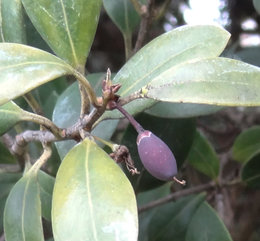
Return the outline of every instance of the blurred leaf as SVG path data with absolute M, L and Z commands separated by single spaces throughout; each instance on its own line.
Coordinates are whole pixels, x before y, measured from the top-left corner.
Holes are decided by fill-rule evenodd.
M 24 111 L 17 105 L 12 101 L 10 101 L 5 104 L 0 106 L 0 120 L 1 118 L 0 127 L 0 135 L 4 134 L 6 132 L 10 129 L 16 124 L 24 119 Z
M 218 178 L 219 170 L 220 168 L 219 159 L 215 151 L 212 146 L 205 137 L 198 132 L 197 131 L 191 148 L 191 149 L 187 158 L 188 162 L 196 169 L 206 175 L 215 180 Z
M 260 13 L 260 1 L 258 0 L 253 0 L 253 4 L 255 8 L 258 13 L 259 15 Z
M 195 60 L 219 56 L 225 47 L 230 36 L 228 32 L 221 28 L 213 25 L 199 25 L 195 26 L 184 26 L 177 28 L 158 37 L 153 40 L 136 53 L 121 69 L 116 75 L 112 83 L 120 83 L 122 86 L 118 93 L 121 97 L 125 97 L 139 90 L 165 72 L 169 69 L 177 68 L 181 64 Z M 125 105 L 126 110 L 132 114 L 140 112 L 154 104 L 154 101 L 142 99 L 140 99 Z M 105 115 L 101 118 L 117 118 L 123 116 L 116 110 L 105 113 Z
M 186 63 L 175 68 L 172 68 L 160 75 L 150 83 L 150 84 L 147 88 L 147 97 L 168 102 L 180 102 L 220 105 L 235 106 L 251 106 L 260 105 L 260 81 L 260 68 L 235 60 L 224 58 L 213 58 L 209 59 L 199 60 L 195 62 Z
M 61 77 L 59 78 L 54 80 L 38 87 L 39 88 L 34 89 L 33 92 L 34 96 L 37 98 L 38 102 L 42 107 L 44 114 L 47 118 L 52 118 L 52 114 L 56 103 L 59 96 L 68 86 L 67 82 L 66 77 Z
M 77 82 L 75 82 L 66 89 L 59 97 L 55 106 L 52 119 L 57 126 L 66 128 L 72 125 L 79 119 L 80 113 L 80 105 L 81 101 L 80 99 L 80 95 Z M 100 123 L 92 132 L 92 134 L 97 136 L 103 139 L 108 140 L 110 139 L 116 128 L 119 120 L 107 120 Z M 93 87 L 97 94 L 97 95 L 101 95 L 101 83 L 104 76 L 103 72 L 98 74 L 91 74 L 87 76 L 87 78 Z M 68 141 L 55 142 L 56 147 L 62 160 L 67 153 L 76 143 L 73 139 Z
M 192 217 L 185 239 L 185 241 L 204 241 L 208 240 L 213 241 L 232 241 L 232 239 L 226 228 L 224 224 L 217 215 L 215 211 L 207 202 L 203 202 L 197 210 L 193 217 Z
M 72 68 L 60 59 L 46 52 L 27 46 L 19 44 L 5 43 L 0 43 L 0 66 L 1 70 L 0 75 L 0 105 L 5 103 L 22 95 L 37 87 L 58 77 L 68 74 L 72 73 Z
M 103 0 L 104 7 L 107 13 L 112 20 L 120 30 L 123 34 L 131 34 L 139 23 L 140 21 L 140 17 L 139 15 L 134 8 L 130 0 Z
M 260 188 L 260 154 L 258 154 L 256 155 L 246 162 L 242 169 L 241 174 L 242 181 L 244 181 L 249 187 L 256 188 Z
M 33 47 L 38 48 L 50 53 L 53 53 L 50 47 L 49 46 L 43 39 L 39 33 L 35 28 L 27 14 L 26 13 L 25 18 L 26 32 L 27 40 L 27 44 Z
M 85 62 L 93 40 L 95 33 L 99 17 L 100 9 L 102 1 L 100 0 L 70 0 L 50 1 L 40 0 L 36 1 L 32 0 L 22 0 L 25 9 L 32 22 L 43 38 L 49 45 L 56 54 L 77 69 L 84 69 Z
M 5 236 L 6 240 L 15 241 L 27 240 L 38 241 L 44 241 L 42 226 L 41 217 L 41 205 L 40 200 L 39 189 L 35 172 L 29 171 L 15 184 L 10 193 L 7 199 L 4 214 L 4 224 Z
M 14 184 L 20 179 L 22 175 L 19 173 L 1 173 L 0 171 L 0 233 L 4 232 L 3 231 L 3 219 L 4 209 L 7 197 Z
M 167 119 L 155 117 L 149 115 L 144 113 L 142 113 L 135 118 L 146 130 L 150 130 L 152 132 L 164 141 L 170 148 L 173 152 L 175 156 L 177 162 L 178 168 L 180 168 L 187 156 L 192 144 L 195 132 L 195 121 L 192 119 Z M 165 183 L 151 176 L 144 168 L 140 160 L 138 153 L 136 144 L 137 134 L 133 127 L 130 124 L 125 132 L 122 140 L 122 144 L 127 146 L 135 163 L 136 167 L 142 174 L 133 176 L 126 171 L 126 173 L 131 181 L 134 188 L 136 192 L 144 191 L 156 187 Z
M 235 56 L 238 56 L 241 60 L 250 64 L 255 65 L 260 67 L 260 57 L 259 59 L 260 53 L 260 47 L 247 47 L 235 53 Z M 260 4 L 260 1 L 258 0 L 259 2 Z
M 170 189 L 171 183 L 167 183 L 159 187 L 145 192 L 139 193 L 137 197 L 138 207 L 139 207 L 146 204 L 150 202 L 166 196 L 166 195 L 170 194 Z M 138 217 L 139 219 L 139 231 L 138 240 L 143 241 L 149 241 L 148 236 L 148 226 L 152 217 L 156 211 L 156 210 L 161 207 L 155 207 L 142 213 L 139 213 Z
M 159 102 L 150 108 L 150 109 L 146 110 L 146 113 L 159 117 L 168 118 L 182 118 L 193 117 L 212 114 L 222 109 L 224 107 L 211 105 L 197 104 L 179 103 Z
M 166 204 L 159 208 L 154 215 L 149 225 L 149 241 L 173 241 L 171 240 L 185 241 L 185 235 L 189 227 L 190 222 L 198 209 L 205 199 L 205 194 L 201 194 L 194 196 L 190 196 L 182 198 L 175 202 Z
M 0 16 L 1 21 L 0 25 L 1 41 L 4 42 L 22 43 L 26 44 L 26 36 L 24 20 L 24 11 L 22 5 L 21 0 L 1 0 L 0 3 L 0 7 L 1 11 Z
M 116 163 L 100 148 L 92 140 L 87 139 L 73 148 L 66 156 L 63 161 L 57 174 L 53 197 L 52 218 L 53 230 L 55 241 L 66 240 L 74 241 L 83 240 L 116 240 L 120 237 L 120 240 L 131 240 L 136 241 L 138 232 L 137 212 L 135 196 L 130 183 Z
M 255 126 L 248 129 L 243 132 L 237 137 L 235 141 L 232 149 L 232 153 L 233 159 L 242 163 L 244 163 L 254 156 L 260 152 L 260 126 Z
M 40 196 L 42 211 L 42 216 L 49 221 L 51 221 L 51 215 L 52 197 L 53 189 L 55 181 L 55 178 L 42 171 L 39 171 L 38 176 L 38 180 L 39 186 Z
M 4 145 L 0 142 L 0 164 L 13 164 L 17 163 L 16 160 L 16 159 Z M 1 122 L 0 124 L 1 126 Z

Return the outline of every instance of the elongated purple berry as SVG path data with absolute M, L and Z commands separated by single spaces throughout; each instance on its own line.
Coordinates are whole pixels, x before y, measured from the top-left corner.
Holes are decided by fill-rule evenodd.
M 137 138 L 137 145 L 140 158 L 144 166 L 149 173 L 155 177 L 161 180 L 166 181 L 173 180 L 175 175 L 177 174 L 177 167 L 175 158 L 172 152 L 168 146 L 159 138 L 150 131 L 146 130 L 141 132 L 140 132 Z

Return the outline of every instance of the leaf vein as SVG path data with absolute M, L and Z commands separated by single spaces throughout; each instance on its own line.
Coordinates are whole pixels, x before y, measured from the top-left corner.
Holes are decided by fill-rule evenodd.
M 80 65 L 78 63 L 78 59 L 76 53 L 74 44 L 72 40 L 71 33 L 69 28 L 67 15 L 65 9 L 64 3 L 63 0 L 60 0 L 61 5 L 64 19 L 65 26 L 69 41 L 72 52 L 73 57 L 76 65 L 76 66 Z
M 85 158 L 86 156 L 85 166 L 86 180 L 87 196 L 89 208 L 90 214 L 90 220 L 92 227 L 93 234 L 94 238 L 94 240 L 98 241 L 96 230 L 96 227 L 94 219 L 93 208 L 93 204 L 91 198 L 90 184 L 89 175 L 89 165 L 88 167 L 89 161 L 89 149 L 90 151 L 89 143 L 87 143 L 86 152 Z

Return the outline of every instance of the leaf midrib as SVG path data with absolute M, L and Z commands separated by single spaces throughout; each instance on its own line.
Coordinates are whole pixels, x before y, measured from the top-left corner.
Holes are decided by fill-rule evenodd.
M 25 214 L 24 216 L 25 211 L 26 201 L 26 196 L 30 182 L 30 178 L 28 177 L 27 181 L 26 179 L 26 184 L 25 186 L 23 198 L 22 209 L 21 222 L 22 236 L 24 241 L 26 241 L 25 236 L 24 224 L 24 220 Z
M 93 205 L 92 200 L 90 187 L 89 172 L 89 152 L 90 148 L 91 148 L 89 143 L 87 141 L 85 151 L 86 149 L 85 156 L 85 172 L 87 195 L 88 202 L 90 215 L 90 223 L 91 221 L 93 235 L 95 240 L 98 241 L 96 230 L 96 228 L 93 211 Z
M 74 43 L 73 43 L 69 27 L 67 15 L 65 9 L 64 3 L 63 0 L 60 0 L 60 2 L 62 10 L 65 26 L 67 35 L 68 35 L 69 43 L 71 48 L 73 59 L 74 57 L 75 65 L 78 66 L 79 66 L 78 60 L 75 49 Z
M 42 64 L 53 65 L 57 65 L 62 67 L 68 70 L 69 70 L 68 66 L 67 66 L 64 64 L 58 62 L 42 61 L 27 61 L 29 62 L 25 62 L 17 64 L 9 65 L 4 67 L 0 67 L 0 71 L 3 70 L 7 70 L 12 68 L 16 68 L 21 66 L 32 65 L 38 65 Z
M 199 44 L 195 44 L 190 47 L 183 50 L 171 56 L 163 62 L 162 63 L 158 65 L 149 72 L 148 72 L 140 78 L 134 81 L 135 82 L 121 93 L 119 94 L 122 96 L 123 96 L 127 93 L 135 86 L 140 82 L 146 78 L 146 77 L 150 75 L 162 66 L 173 59 L 182 54 L 188 51 L 190 51 L 198 46 L 202 46 L 205 44 L 200 43 Z M 177 64 L 172 66 L 171 68 L 174 67 L 178 66 L 178 65 L 183 63 L 182 61 L 181 63 L 177 63 Z M 210 41 L 215 38 L 210 38 L 206 40 L 209 41 Z M 162 73 L 166 71 L 165 69 Z M 188 60 L 186 61 L 191 61 L 189 60 Z M 197 57 L 196 59 L 198 59 Z

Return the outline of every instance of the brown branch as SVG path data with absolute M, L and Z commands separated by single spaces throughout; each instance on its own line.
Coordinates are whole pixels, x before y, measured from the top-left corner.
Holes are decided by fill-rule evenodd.
M 148 210 L 174 200 L 179 198 L 185 196 L 196 193 L 209 190 L 218 187 L 224 187 L 236 185 L 241 183 L 241 180 L 237 179 L 232 180 L 234 181 L 227 182 L 220 184 L 217 183 L 212 181 L 212 182 L 205 184 L 203 184 L 193 187 L 172 193 L 167 196 L 156 200 L 142 206 L 138 209 L 138 212 L 141 213 Z
M 43 143 L 60 141 L 69 139 L 73 139 L 77 141 L 81 139 L 80 135 L 80 131 L 83 130 L 89 132 L 93 129 L 93 124 L 98 120 L 105 111 L 107 107 L 107 105 L 110 100 L 114 100 L 115 94 L 118 90 L 120 86 L 116 85 L 112 85 L 110 69 L 107 73 L 107 77 L 103 83 L 103 90 L 102 103 L 100 103 L 94 108 L 92 110 L 89 115 L 85 115 L 84 117 L 79 119 L 74 125 L 68 128 L 64 129 L 58 129 L 60 134 L 59 137 L 52 132 L 48 130 L 31 131 L 31 130 L 26 131 L 16 136 L 15 140 L 11 148 L 12 153 L 17 156 L 23 156 L 25 152 L 25 148 L 27 144 L 32 141 L 38 141 Z
M 136 52 L 143 46 L 145 39 L 147 35 L 148 29 L 151 23 L 153 18 L 154 4 L 154 0 L 148 0 L 147 2 L 147 6 L 142 6 L 142 11 L 140 28 L 138 33 L 137 40 L 135 45 L 134 52 Z
M 174 200 L 181 197 L 196 193 L 211 189 L 215 187 L 217 185 L 213 182 L 209 182 L 211 183 L 204 184 L 187 189 L 182 190 L 177 192 L 172 193 L 167 196 L 151 202 L 145 205 L 141 206 L 138 210 L 139 213 L 141 213 L 155 207 L 166 203 Z

